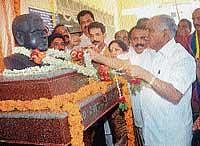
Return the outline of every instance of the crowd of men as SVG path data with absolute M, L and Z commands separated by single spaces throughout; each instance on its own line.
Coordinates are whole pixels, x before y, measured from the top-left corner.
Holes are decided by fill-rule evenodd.
M 146 82 L 140 93 L 131 96 L 135 125 L 140 128 L 144 141 L 144 145 L 151 146 L 181 146 L 200 145 L 200 80 L 200 7 L 192 12 L 192 17 L 195 31 L 190 35 L 192 25 L 190 21 L 186 19 L 182 19 L 178 25 L 178 29 L 173 19 L 167 15 L 160 15 L 149 18 L 142 18 L 137 23 L 129 32 L 125 30 L 121 30 L 115 33 L 114 40 L 110 42 L 106 35 L 106 29 L 103 23 L 95 21 L 95 18 L 91 11 L 83 10 L 76 16 L 80 25 L 80 30 L 71 30 L 64 25 L 59 24 L 55 27 L 53 32 L 48 37 L 48 47 L 65 51 L 70 51 L 74 49 L 83 49 L 87 48 L 93 60 L 119 70 L 123 70 L 128 76 L 140 78 Z M 18 43 L 28 47 L 34 44 L 34 41 L 27 45 L 25 40 L 18 37 Z M 16 36 L 19 36 L 16 31 Z M 43 46 L 38 47 L 45 48 Z
M 137 23 L 129 32 L 126 30 L 120 30 L 114 34 L 114 40 L 109 43 L 108 39 L 106 37 L 106 29 L 103 23 L 95 21 L 95 18 L 91 11 L 85 10 L 81 11 L 77 16 L 78 21 L 80 25 L 80 30 L 76 32 L 70 32 L 68 28 L 62 25 L 56 26 L 53 32 L 49 37 L 49 47 L 61 50 L 70 50 L 78 48 L 87 47 L 92 48 L 97 53 L 105 56 L 122 60 L 129 60 L 131 65 L 137 65 L 146 71 L 141 71 L 141 69 L 131 67 L 132 72 L 131 75 L 139 77 L 148 82 L 152 87 L 152 93 L 141 94 L 136 97 L 132 95 L 134 117 L 136 126 L 141 128 L 145 145 L 175 145 L 186 146 L 190 145 L 192 136 L 192 122 L 193 124 L 193 136 L 192 145 L 198 145 L 200 140 L 199 132 L 200 126 L 200 70 L 200 17 L 200 8 L 197 8 L 192 14 L 193 23 L 196 30 L 191 34 L 192 24 L 188 19 L 181 19 L 176 27 L 174 20 L 165 15 L 157 16 L 149 19 L 145 18 L 140 19 Z M 94 60 L 115 68 L 114 64 L 107 63 L 114 61 L 105 58 L 97 59 L 98 57 L 93 54 L 95 56 Z M 141 74 L 134 74 L 137 70 Z M 150 72 L 150 78 L 146 75 Z M 77 39 L 74 41 L 75 35 Z M 192 113 L 193 115 L 193 122 L 192 119 Z

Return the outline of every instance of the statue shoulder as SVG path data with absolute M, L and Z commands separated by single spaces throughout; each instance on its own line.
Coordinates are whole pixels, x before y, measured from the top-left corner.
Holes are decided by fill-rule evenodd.
M 7 69 L 12 69 L 10 70 L 16 69 L 21 70 L 19 69 L 24 69 L 24 68 L 36 66 L 38 64 L 36 64 L 32 61 L 29 59 L 30 58 L 22 54 L 16 53 L 17 54 L 13 54 L 9 56 L 4 58 L 4 63 Z

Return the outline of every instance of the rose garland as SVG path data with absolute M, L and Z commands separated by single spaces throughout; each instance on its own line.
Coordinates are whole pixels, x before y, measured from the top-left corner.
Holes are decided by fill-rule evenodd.
M 139 78 L 134 78 L 130 80 L 129 79 L 130 91 L 133 95 L 135 95 L 141 91 L 142 89 L 146 84 L 147 83 L 143 80 Z

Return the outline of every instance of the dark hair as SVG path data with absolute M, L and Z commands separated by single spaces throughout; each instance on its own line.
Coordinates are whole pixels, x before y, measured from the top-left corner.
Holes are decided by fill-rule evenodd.
M 88 27 L 88 31 L 93 28 L 100 28 L 102 33 L 104 34 L 106 32 L 106 28 L 105 28 L 104 24 L 103 24 L 99 22 L 94 22 L 90 23 Z
M 117 31 L 114 36 L 115 40 L 116 38 L 118 33 L 123 32 L 127 33 L 128 35 L 128 31 L 124 29 Z
M 182 19 L 178 22 L 180 23 L 181 22 L 186 22 L 188 25 L 191 32 L 192 27 L 192 23 L 187 19 Z
M 140 18 L 137 22 L 136 26 L 137 26 L 141 27 L 139 26 L 143 27 L 141 26 L 145 27 L 145 26 L 150 19 L 148 18 Z
M 131 34 L 135 28 L 135 26 L 131 28 L 128 34 L 129 39 L 131 39 Z
M 87 10 L 83 10 L 79 12 L 77 16 L 77 19 L 80 25 L 80 17 L 82 17 L 86 15 L 87 14 L 89 14 L 93 20 L 95 20 L 94 17 L 93 13 L 91 11 Z
M 110 51 L 110 47 L 113 43 L 117 43 L 118 44 L 121 49 L 122 47 L 123 52 L 128 52 L 129 48 L 128 47 L 123 41 L 119 40 L 114 40 L 110 42 L 108 46 L 108 47 Z
M 69 33 L 69 28 L 67 27 L 63 24 L 57 24 L 54 28 L 52 34 L 54 34 L 57 28 L 62 26 L 66 28 Z
M 51 45 L 51 44 L 55 38 L 61 38 L 65 43 L 65 39 L 63 35 L 56 33 L 52 34 L 48 37 L 48 47 L 52 46 Z
M 129 32 L 128 35 L 129 39 L 131 39 L 131 35 L 134 30 L 136 29 L 143 30 L 147 30 L 146 27 L 147 26 L 141 25 L 137 25 L 133 27 L 132 27 Z

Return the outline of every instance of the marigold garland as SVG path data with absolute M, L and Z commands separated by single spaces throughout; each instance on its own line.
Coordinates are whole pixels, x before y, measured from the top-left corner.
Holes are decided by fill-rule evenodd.
M 135 138 L 134 127 L 133 118 L 132 109 L 130 107 L 132 106 L 131 101 L 130 93 L 128 87 L 128 83 L 124 78 L 120 77 L 118 77 L 118 80 L 123 84 L 122 89 L 123 96 L 124 96 L 128 106 L 128 109 L 124 112 L 125 114 L 125 119 L 127 127 L 128 135 L 127 134 L 128 138 L 128 146 L 135 146 Z
M 68 119 L 70 127 L 70 133 L 72 138 L 71 143 L 74 146 L 82 146 L 84 145 L 83 140 L 83 132 L 84 128 L 81 122 L 82 122 L 82 118 L 80 112 L 80 107 L 76 104 L 77 102 L 82 100 L 91 95 L 94 95 L 100 92 L 100 93 L 105 94 L 109 85 L 113 82 L 99 82 L 90 80 L 90 84 L 80 88 L 77 92 L 71 94 L 67 93 L 63 95 L 55 96 L 51 99 L 44 98 L 36 99 L 31 101 L 27 101 L 13 100 L 0 101 L 0 110 L 6 112 L 17 110 L 22 111 L 27 111 L 31 110 L 32 111 L 47 110 L 59 112 L 63 111 L 67 112 L 69 117 Z
M 86 86 L 80 88 L 77 92 L 62 94 L 64 95 L 55 96 L 51 99 L 44 98 L 36 99 L 29 101 L 12 100 L 0 101 L 0 110 L 6 112 L 17 110 L 22 111 L 27 111 L 32 110 L 30 111 L 48 110 L 56 112 L 62 112 L 64 111 L 68 113 L 68 119 L 70 127 L 70 132 L 72 140 L 71 141 L 72 146 L 84 146 L 83 137 L 83 133 L 84 127 L 82 123 L 82 117 L 80 112 L 80 108 L 77 102 L 83 100 L 88 97 L 95 94 L 100 93 L 105 94 L 108 88 L 108 86 L 112 84 L 112 81 L 106 82 L 100 82 L 92 80 L 90 80 L 88 85 L 84 85 Z M 128 145 L 130 146 L 134 145 L 135 139 L 133 128 L 134 124 L 133 124 L 131 108 L 127 108 L 129 109 L 125 112 L 125 117 L 128 133 Z M 124 96 L 125 96 L 128 106 L 129 107 L 131 107 L 130 95 L 128 90 L 127 81 L 121 77 L 119 77 L 119 81 L 123 84 L 122 91 Z

